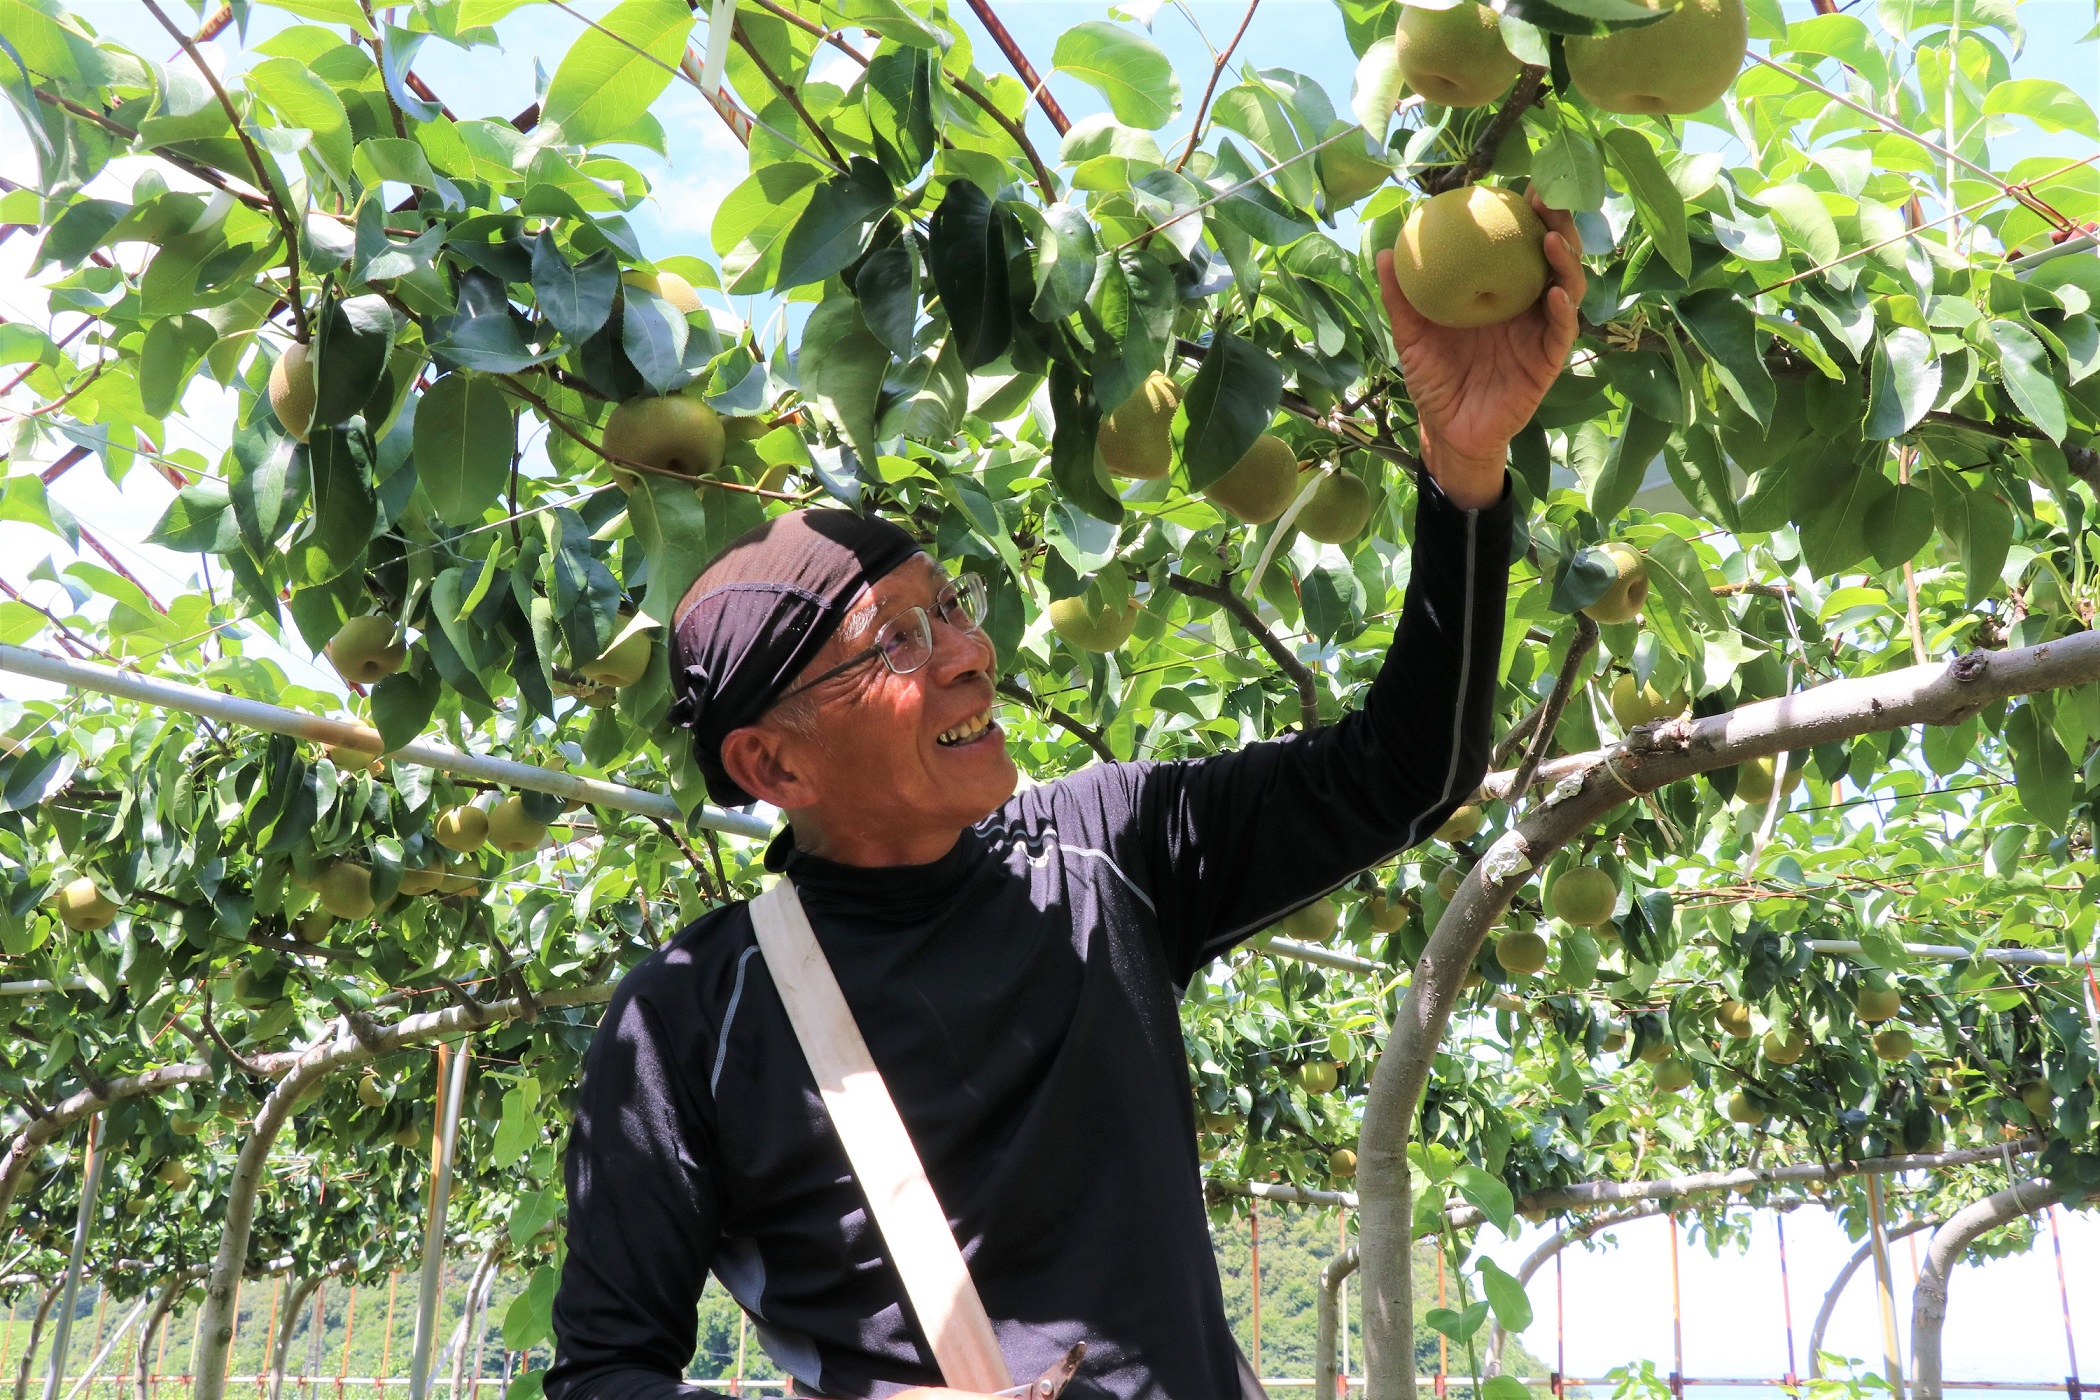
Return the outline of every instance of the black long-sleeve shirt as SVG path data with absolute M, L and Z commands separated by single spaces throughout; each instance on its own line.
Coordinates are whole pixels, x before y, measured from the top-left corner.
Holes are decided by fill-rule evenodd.
M 1196 761 L 1102 764 L 1018 794 L 929 866 L 856 869 L 776 846 L 951 1223 L 1015 1377 L 1029 1379 L 1082 1338 L 1090 1345 L 1072 1400 L 1216 1400 L 1241 1394 L 1243 1365 L 1227 1325 L 1204 1211 L 1178 1000 L 1198 968 L 1273 921 L 1423 838 L 1475 787 L 1486 769 L 1505 604 L 1511 504 L 1461 512 L 1425 483 L 1418 507 L 1410 584 L 1392 647 L 1362 709 L 1336 724 Z M 691 1400 L 706 1393 L 680 1380 L 696 1346 L 696 1304 L 710 1270 L 750 1315 L 765 1348 L 806 1394 L 863 1398 L 940 1380 L 755 943 L 747 906 L 738 902 L 700 918 L 624 978 L 591 1047 L 567 1158 L 569 1248 L 553 1313 L 558 1355 L 544 1386 L 549 1400 Z

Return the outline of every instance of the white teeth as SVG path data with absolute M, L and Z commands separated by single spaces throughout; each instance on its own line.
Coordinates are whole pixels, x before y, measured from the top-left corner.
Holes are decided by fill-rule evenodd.
M 988 710 L 937 736 L 937 742 L 943 745 L 955 745 L 973 739 L 985 731 L 991 724 L 991 714 Z

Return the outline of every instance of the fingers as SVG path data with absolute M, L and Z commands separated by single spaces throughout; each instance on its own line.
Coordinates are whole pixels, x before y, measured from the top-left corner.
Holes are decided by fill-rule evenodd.
M 1573 346 L 1578 330 L 1578 303 L 1570 297 L 1564 285 L 1556 285 L 1549 288 L 1544 298 L 1545 324 L 1541 342 L 1548 380 L 1557 377 Z
M 1382 301 L 1391 325 L 1396 349 L 1417 339 L 1427 327 L 1426 320 L 1412 306 L 1400 288 L 1393 270 L 1393 251 L 1384 248 L 1375 255 Z
M 1567 292 L 1572 302 L 1579 306 L 1586 296 L 1587 288 L 1586 272 L 1580 260 L 1580 247 L 1579 236 L 1571 237 L 1553 229 L 1544 238 L 1543 249 L 1557 285 Z
M 1582 251 L 1581 239 L 1571 211 L 1554 209 L 1547 206 L 1536 189 L 1528 191 L 1528 198 L 1532 208 L 1546 225 L 1549 231 L 1559 233 L 1578 257 Z

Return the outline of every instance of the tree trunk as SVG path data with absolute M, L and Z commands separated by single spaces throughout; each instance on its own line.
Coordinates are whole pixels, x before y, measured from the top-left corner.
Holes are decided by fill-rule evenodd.
M 281 1400 L 292 1334 L 306 1303 L 322 1282 L 322 1275 L 295 1282 L 283 1312 L 278 1335 L 273 1341 L 268 1388 L 268 1400 Z
M 1340 1393 L 1338 1342 L 1340 1328 L 1339 1289 L 1348 1276 L 1359 1268 L 1359 1253 L 1356 1246 L 1350 1246 L 1326 1264 L 1320 1274 L 1316 1318 L 1316 1360 L 1313 1400 L 1336 1400 Z
M 336 1037 L 303 1053 L 265 1099 L 242 1146 L 228 1190 L 221 1239 L 207 1279 L 199 1349 L 194 1366 L 193 1400 L 223 1400 L 237 1288 L 253 1222 L 256 1194 L 267 1175 L 267 1159 L 276 1136 L 290 1116 L 293 1105 L 308 1086 L 336 1072 L 406 1046 L 502 1024 L 538 1008 L 595 1004 L 611 999 L 612 985 L 604 984 L 540 994 L 531 1007 L 517 997 L 473 1007 L 458 1006 L 412 1016 L 373 1035 L 369 1046 L 351 1038 L 343 1022 L 335 1022 Z
M 14 1393 L 14 1400 L 25 1400 L 34 1360 L 49 1313 L 63 1290 L 63 1281 L 54 1285 L 46 1291 L 33 1317 L 29 1334 L 19 1364 Z
M 151 1400 L 151 1348 L 154 1339 L 183 1293 L 200 1272 L 195 1269 L 183 1269 L 170 1276 L 159 1299 L 141 1331 L 136 1350 L 135 1383 L 135 1400 Z
M 464 1391 L 470 1346 L 476 1336 L 475 1325 L 477 1317 L 485 1306 L 488 1292 L 492 1287 L 501 1255 L 501 1242 L 488 1249 L 481 1258 L 466 1290 L 464 1313 L 451 1345 L 451 1400 L 459 1400 Z
M 1820 1355 L 1824 1336 L 1835 1309 L 1851 1278 L 1872 1253 L 1873 1242 L 1871 1238 L 1864 1241 L 1837 1274 L 1826 1293 L 1813 1325 L 1809 1340 L 1809 1378 L 1820 1379 L 1822 1375 Z M 1884 1232 L 1884 1240 L 1891 1241 L 1939 1224 L 1939 1220 L 1926 1216 Z
M 2100 631 L 2017 650 L 1969 653 L 1946 663 L 1915 666 L 1870 677 L 1848 678 L 1706 718 L 1672 720 L 1637 728 L 1613 748 L 1556 760 L 1541 767 L 1533 782 L 1548 789 L 1466 876 L 1425 946 L 1371 1081 L 1359 1144 L 1360 1246 L 1364 1260 L 1364 1330 L 1368 1400 L 1415 1400 L 1408 1144 L 1433 1060 L 1470 964 L 1517 890 L 1561 848 L 1622 802 L 1702 772 L 1754 758 L 1918 724 L 1954 724 L 1999 698 L 2100 680 Z M 1499 793 L 1492 775 L 1483 790 L 1509 798 L 1507 775 Z
M 1912 1391 L 1914 1400 L 1943 1400 L 1942 1337 L 1953 1269 L 1976 1238 L 1994 1228 L 2059 1202 L 2065 1192 L 2042 1179 L 2029 1179 L 1956 1211 L 1932 1236 L 1914 1293 L 1911 1345 Z

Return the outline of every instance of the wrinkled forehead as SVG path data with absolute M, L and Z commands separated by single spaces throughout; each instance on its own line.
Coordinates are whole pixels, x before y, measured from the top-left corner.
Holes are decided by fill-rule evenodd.
M 834 646 L 864 643 L 881 623 L 912 606 L 927 603 L 948 581 L 946 572 L 927 554 L 920 552 L 902 561 L 886 575 L 863 586 L 846 608 L 838 628 Z

